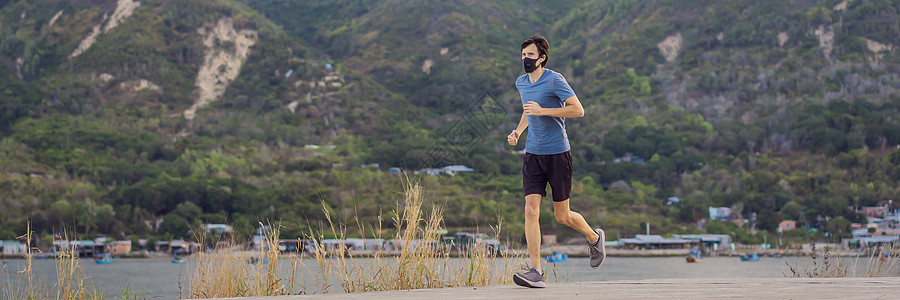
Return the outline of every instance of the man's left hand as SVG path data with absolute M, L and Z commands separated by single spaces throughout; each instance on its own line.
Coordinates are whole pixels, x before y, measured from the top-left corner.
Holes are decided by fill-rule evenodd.
M 525 115 L 530 116 L 544 116 L 543 109 L 537 102 L 533 101 L 528 101 L 527 103 L 523 105 L 523 107 Z

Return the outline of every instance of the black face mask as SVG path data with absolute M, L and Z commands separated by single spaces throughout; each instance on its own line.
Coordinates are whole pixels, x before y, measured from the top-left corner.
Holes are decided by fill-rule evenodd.
M 535 59 L 527 58 L 528 57 L 521 59 L 523 60 L 523 64 L 524 70 L 528 73 L 534 72 L 538 67 L 537 60 L 539 59 Z

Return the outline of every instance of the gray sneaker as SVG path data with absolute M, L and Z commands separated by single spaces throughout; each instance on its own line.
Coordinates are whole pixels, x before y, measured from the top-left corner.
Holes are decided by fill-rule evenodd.
M 537 288 L 544 288 L 547 286 L 543 280 L 543 275 L 534 268 L 530 268 L 528 271 L 521 273 L 517 273 L 513 275 L 513 280 L 516 284 L 524 287 Z
M 599 228 L 594 230 L 599 236 L 599 239 L 593 243 L 588 242 L 589 249 L 590 255 L 590 264 L 592 268 L 596 268 L 600 266 L 606 258 L 605 241 L 605 231 Z

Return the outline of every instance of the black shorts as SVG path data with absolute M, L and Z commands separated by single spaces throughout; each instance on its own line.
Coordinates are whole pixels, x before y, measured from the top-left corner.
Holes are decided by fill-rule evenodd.
M 523 189 L 526 196 L 532 194 L 539 194 L 543 197 L 546 196 L 546 186 L 548 182 L 552 190 L 552 197 L 554 202 L 563 201 L 569 199 L 572 186 L 573 168 L 573 162 L 571 151 L 567 151 L 562 153 L 549 155 L 538 155 L 527 153 L 523 156 Z

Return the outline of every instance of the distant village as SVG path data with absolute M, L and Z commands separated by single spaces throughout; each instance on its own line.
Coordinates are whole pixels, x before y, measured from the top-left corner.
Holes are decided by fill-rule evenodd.
M 864 206 L 854 210 L 858 213 L 866 215 L 867 224 L 851 223 L 852 237 L 842 239 L 840 246 L 834 248 L 849 250 L 900 246 L 900 210 L 900 206 L 894 204 L 892 200 L 882 200 L 875 206 Z M 746 223 L 755 221 L 752 214 L 750 220 L 746 220 L 739 215 L 734 214 L 729 207 L 709 207 L 709 220 L 733 223 L 739 227 L 743 227 Z M 797 220 L 784 220 L 779 223 L 776 231 L 780 233 L 789 231 L 804 230 L 813 233 L 821 231 L 820 227 L 802 223 Z M 678 202 L 678 198 L 672 197 L 667 200 L 666 205 L 672 205 Z

